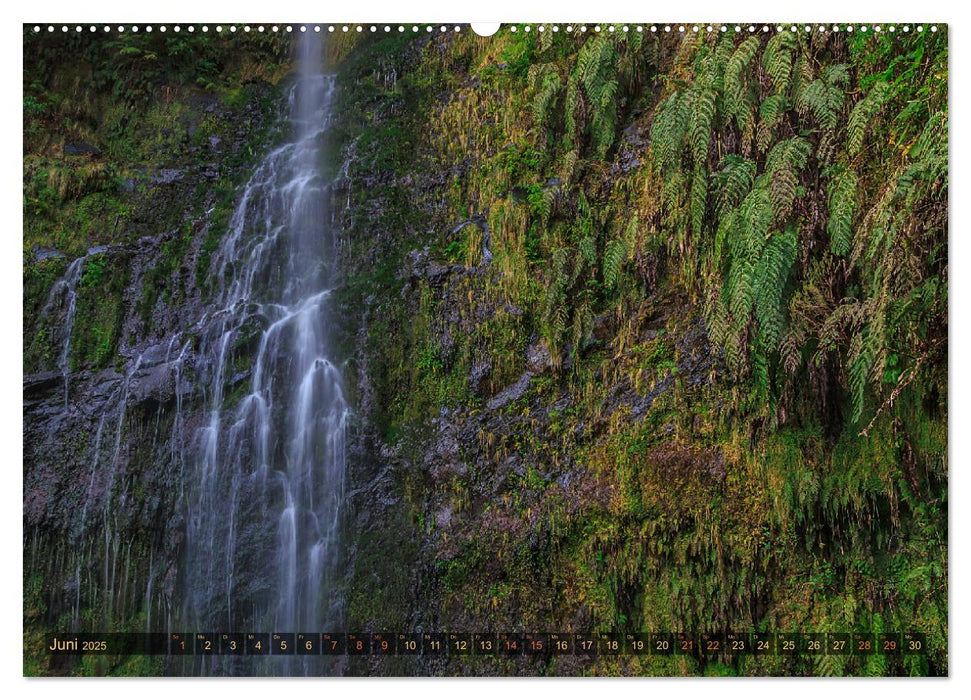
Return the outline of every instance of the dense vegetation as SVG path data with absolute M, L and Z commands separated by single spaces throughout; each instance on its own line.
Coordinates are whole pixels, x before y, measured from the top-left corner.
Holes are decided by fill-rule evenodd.
M 106 367 L 116 358 L 124 316 L 122 293 L 130 275 L 130 262 L 108 254 L 105 245 L 133 245 L 144 236 L 167 236 L 166 252 L 137 303 L 147 326 L 159 296 L 184 298 L 187 289 L 167 288 L 172 273 L 179 267 L 190 243 L 204 228 L 209 237 L 201 242 L 202 252 L 191 286 L 205 287 L 208 257 L 216 246 L 235 201 L 237 186 L 272 135 L 268 114 L 276 105 L 274 85 L 290 70 L 290 41 L 280 35 L 247 34 L 235 35 L 141 33 L 69 33 L 37 36 L 25 26 L 24 105 L 24 318 L 42 316 L 50 287 L 64 273 L 70 261 L 94 249 L 84 263 L 78 301 L 78 336 L 72 344 L 72 368 Z M 24 337 L 25 372 L 56 366 L 58 357 L 56 328 L 26 324 L 37 335 Z M 201 215 L 209 210 L 210 227 Z
M 927 659 L 841 658 L 748 660 L 638 659 L 621 668 L 602 661 L 601 671 L 657 673 L 938 673 L 946 670 L 947 54 L 943 33 L 901 37 L 786 31 L 754 35 L 716 32 L 667 37 L 605 28 L 597 35 L 505 31 L 488 41 L 469 36 L 418 42 L 379 38 L 356 45 L 340 67 L 352 138 L 350 232 L 358 247 L 347 256 L 367 299 L 364 353 L 381 438 L 396 449 L 415 527 L 426 535 L 421 553 L 403 536 L 403 557 L 430 557 L 428 606 L 443 629 L 495 629 L 924 631 L 936 651 Z M 387 536 L 377 535 L 373 558 L 352 588 L 354 619 L 381 628 L 407 628 L 415 616 L 376 591 L 368 579 L 389 580 L 409 564 L 384 562 Z M 548 671 L 573 672 L 561 658 Z M 427 247 L 406 261 L 399 251 Z
M 345 381 L 357 409 L 360 449 L 349 463 L 347 630 L 922 632 L 931 651 L 927 656 L 622 657 L 484 660 L 470 657 L 417 667 L 425 673 L 842 674 L 947 674 L 947 542 L 947 35 L 784 31 L 655 34 L 605 26 L 598 33 L 504 30 L 487 40 L 468 32 L 335 35 L 328 46 L 339 86 L 328 174 L 337 178 L 343 280 L 337 292 Z M 128 243 L 121 252 L 85 259 L 71 367 L 93 370 L 124 363 L 118 347 L 164 331 L 160 314 L 206 296 L 208 265 L 247 167 L 277 136 L 266 117 L 280 102 L 276 85 L 293 67 L 287 42 L 270 36 L 113 35 L 109 38 L 49 37 L 25 67 L 24 256 L 25 374 L 55 368 L 57 330 L 34 318 L 69 261 L 98 243 Z M 35 575 L 25 587 L 25 623 L 56 618 L 54 584 Z M 416 672 L 409 659 L 350 660 L 353 673 Z M 148 270 L 132 274 L 134 243 L 147 234 L 162 236 Z M 147 185 L 164 167 L 191 170 L 185 191 Z M 94 144 L 98 154 L 64 156 L 65 143 Z M 36 259 L 48 247 L 68 256 Z

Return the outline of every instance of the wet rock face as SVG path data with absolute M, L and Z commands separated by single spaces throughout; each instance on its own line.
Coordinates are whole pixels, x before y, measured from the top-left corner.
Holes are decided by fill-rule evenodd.
M 519 400 L 526 391 L 533 376 L 531 372 L 524 372 L 515 383 L 505 388 L 498 394 L 489 401 L 487 405 L 488 409 L 494 411 L 502 408 L 511 402 Z
M 81 142 L 69 142 L 64 144 L 63 153 L 66 156 L 96 156 L 101 154 L 101 150 L 93 145 Z
M 475 363 L 472 367 L 469 379 L 469 388 L 472 393 L 476 395 L 480 395 L 480 391 L 484 382 L 487 380 L 491 373 L 492 369 L 491 363 L 487 360 Z
M 198 283 L 209 281 L 195 270 L 208 232 L 208 214 L 216 204 L 211 181 L 250 168 L 245 158 L 232 165 L 202 160 L 142 173 L 121 183 L 122 195 L 133 195 L 133 211 L 109 242 L 90 248 L 76 283 L 89 298 L 97 299 L 103 286 L 117 284 L 117 347 L 97 364 L 76 359 L 58 370 L 58 347 L 25 363 L 23 398 L 25 577 L 38 581 L 43 614 L 36 622 L 46 629 L 85 617 L 85 625 L 108 629 L 115 623 L 163 629 L 166 614 L 172 614 L 185 572 L 182 566 L 186 526 L 182 505 L 185 472 L 194 466 L 184 462 L 206 420 L 201 411 L 206 368 L 198 353 L 198 329 L 205 321 L 209 303 Z M 62 338 L 67 304 L 57 303 L 47 315 L 25 315 L 24 338 Z M 104 319 L 93 313 L 76 319 L 71 345 L 85 340 L 103 342 Z M 251 131 L 204 144 L 234 154 L 250 146 Z M 242 107 L 255 128 L 274 118 L 275 105 Z M 92 145 L 68 143 L 64 155 L 98 157 L 100 152 Z M 37 261 L 64 257 L 58 250 L 38 249 Z M 240 583 L 261 590 L 259 581 Z M 216 113 L 228 108 L 212 105 Z
M 526 355 L 526 370 L 534 375 L 540 375 L 552 367 L 552 362 L 550 352 L 545 342 L 541 342 L 529 346 Z

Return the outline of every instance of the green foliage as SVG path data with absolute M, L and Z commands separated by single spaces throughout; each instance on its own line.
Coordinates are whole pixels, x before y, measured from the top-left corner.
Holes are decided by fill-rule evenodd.
M 612 289 L 616 286 L 621 266 L 627 254 L 627 250 L 623 238 L 617 238 L 612 240 L 607 244 L 604 256 L 603 269 L 603 273 L 604 283 L 608 289 Z
M 772 236 L 761 253 L 755 272 L 755 314 L 760 330 L 762 343 L 766 349 L 776 350 L 785 330 L 786 316 L 782 302 L 784 298 L 788 280 L 796 257 L 798 244 L 797 231 L 790 226 L 784 231 L 776 233 Z
M 761 45 L 760 39 L 753 36 L 742 42 L 734 52 L 726 65 L 724 73 L 724 86 L 723 90 L 726 115 L 729 119 L 734 119 L 741 132 L 746 132 L 750 124 L 754 89 L 749 88 L 749 66 L 757 54 Z
M 548 621 L 547 598 L 570 621 L 581 613 L 602 629 L 725 629 L 742 621 L 756 629 L 840 630 L 921 629 L 943 640 L 946 627 L 946 532 L 938 525 L 946 508 L 946 80 L 946 51 L 927 37 L 906 37 L 876 51 L 842 34 L 790 32 L 762 36 L 695 36 L 633 42 L 606 31 L 596 36 L 535 35 L 534 64 L 524 72 L 496 70 L 486 90 L 470 84 L 461 68 L 443 79 L 455 95 L 427 110 L 454 132 L 482 136 L 475 147 L 425 153 L 435 172 L 458 167 L 471 174 L 432 205 L 411 187 L 431 219 L 418 227 L 446 230 L 475 210 L 487 211 L 494 261 L 490 273 L 451 280 L 430 295 L 425 285 L 387 292 L 380 313 L 422 298 L 391 333 L 410 349 L 391 351 L 395 442 L 440 411 L 408 373 L 422 365 L 429 383 L 456 369 L 430 352 L 442 337 L 468 337 L 473 348 L 460 372 L 485 359 L 503 373 L 480 384 L 479 398 L 448 419 L 478 436 L 461 444 L 469 475 L 436 479 L 419 470 L 405 478 L 427 548 L 436 553 L 432 588 L 442 619 L 488 619 L 498 625 Z M 924 662 L 764 657 L 721 664 L 632 658 L 623 673 L 914 674 L 948 666 L 944 645 Z M 522 376 L 526 346 L 545 343 L 554 367 L 533 377 L 523 398 L 493 412 L 487 402 Z M 851 114 L 877 81 L 896 86 L 865 131 L 866 159 L 852 149 Z M 448 529 L 429 524 L 446 503 L 454 515 Z M 494 48 L 482 54 L 479 72 L 490 70 Z M 691 366 L 710 352 L 712 370 Z
M 919 660 L 769 656 L 710 663 L 696 658 L 630 657 L 622 670 L 599 658 L 592 672 L 899 674 L 946 670 L 947 282 L 947 139 L 946 48 L 927 36 L 859 43 L 843 34 L 805 35 L 787 31 L 764 36 L 653 37 L 617 31 L 586 35 L 504 32 L 490 42 L 464 36 L 417 40 L 363 36 L 340 63 L 334 172 L 344 155 L 351 182 L 342 211 L 341 285 L 334 293 L 342 347 L 348 347 L 348 386 L 367 386 L 373 411 L 362 424 L 378 449 L 396 454 L 385 484 L 393 497 L 374 507 L 383 522 L 355 539 L 358 567 L 349 573 L 347 618 L 358 629 L 401 628 L 421 602 L 441 624 L 482 620 L 496 628 L 585 622 L 598 629 L 922 630 L 935 642 L 935 652 Z M 146 319 L 193 280 L 202 287 L 236 190 L 222 177 L 209 195 L 211 217 L 167 236 L 142 290 L 140 309 Z M 105 177 L 110 189 L 117 174 L 54 174 L 46 165 L 31 173 L 24 211 L 51 212 L 87 178 Z M 79 324 L 92 329 L 94 295 L 115 301 L 113 256 L 84 269 Z M 548 348 L 552 366 L 533 376 L 523 397 L 493 411 L 489 401 L 523 376 L 528 346 Z M 413 250 L 465 268 L 429 280 L 407 262 Z M 25 296 L 38 297 L 64 269 L 25 269 Z M 460 433 L 449 468 L 438 468 L 439 430 Z M 113 342 L 93 334 L 82 342 L 87 367 Z M 375 76 L 374 62 L 396 69 L 397 89 Z M 141 75 L 151 75 L 145 54 L 125 53 Z M 860 108 L 882 84 L 887 94 Z M 367 381 L 350 381 L 360 365 Z M 238 85 L 225 97 L 243 101 Z
M 828 190 L 829 217 L 827 221 L 827 232 L 830 236 L 830 246 L 833 253 L 837 255 L 844 256 L 851 250 L 853 241 L 853 220 L 857 204 L 857 176 L 853 170 L 844 166 L 840 166 L 832 174 Z
M 799 96 L 799 103 L 802 108 L 810 111 L 823 129 L 830 130 L 835 129 L 844 98 L 844 91 L 849 81 L 849 76 L 845 65 L 840 64 L 825 67 L 820 78 L 808 84 L 801 92 Z
M 774 34 L 767 42 L 762 57 L 762 66 L 771 79 L 775 94 L 783 94 L 787 92 L 792 74 L 794 55 L 797 45 L 797 41 L 792 33 L 788 31 L 782 31 Z
M 613 41 L 604 36 L 599 36 L 588 41 L 581 47 L 577 60 L 574 76 L 582 88 L 587 107 L 591 115 L 589 130 L 595 152 L 602 158 L 612 144 L 615 136 L 619 84 L 616 74 L 616 62 L 617 58 Z

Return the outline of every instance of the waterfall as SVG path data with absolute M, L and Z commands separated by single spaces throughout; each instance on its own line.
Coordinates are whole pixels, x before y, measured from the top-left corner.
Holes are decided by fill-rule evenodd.
M 84 265 L 92 253 L 89 253 L 72 261 L 68 267 L 64 276 L 54 284 L 49 294 L 47 301 L 40 314 L 42 319 L 50 319 L 59 305 L 64 307 L 64 321 L 60 325 L 61 330 L 60 349 L 58 356 L 58 368 L 62 376 L 64 400 L 64 407 L 68 405 L 69 382 L 70 376 L 70 358 L 71 340 L 76 313 L 77 295 L 77 288 L 81 278 Z
M 183 569 L 185 624 L 198 631 L 300 632 L 339 627 L 340 604 L 332 581 L 338 552 L 338 521 L 344 488 L 346 404 L 339 368 L 333 363 L 328 331 L 329 300 L 336 246 L 329 210 L 331 184 L 320 175 L 334 89 L 334 77 L 322 74 L 322 38 L 309 31 L 300 38 L 300 71 L 289 97 L 291 140 L 269 152 L 248 181 L 212 264 L 215 304 L 198 327 L 200 381 L 206 392 L 203 419 L 180 459 L 186 468 L 186 557 Z

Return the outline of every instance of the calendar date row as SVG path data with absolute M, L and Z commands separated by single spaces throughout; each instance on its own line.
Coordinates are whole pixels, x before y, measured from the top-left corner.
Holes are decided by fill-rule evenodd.
M 721 657 L 741 655 L 816 655 L 925 654 L 927 649 L 925 636 L 919 633 L 733 633 L 320 633 L 198 633 L 101 634 L 63 634 L 50 637 L 48 649 L 53 654 L 242 655 L 252 656 L 347 655 L 503 656 L 568 654 L 577 655 L 683 655 Z

